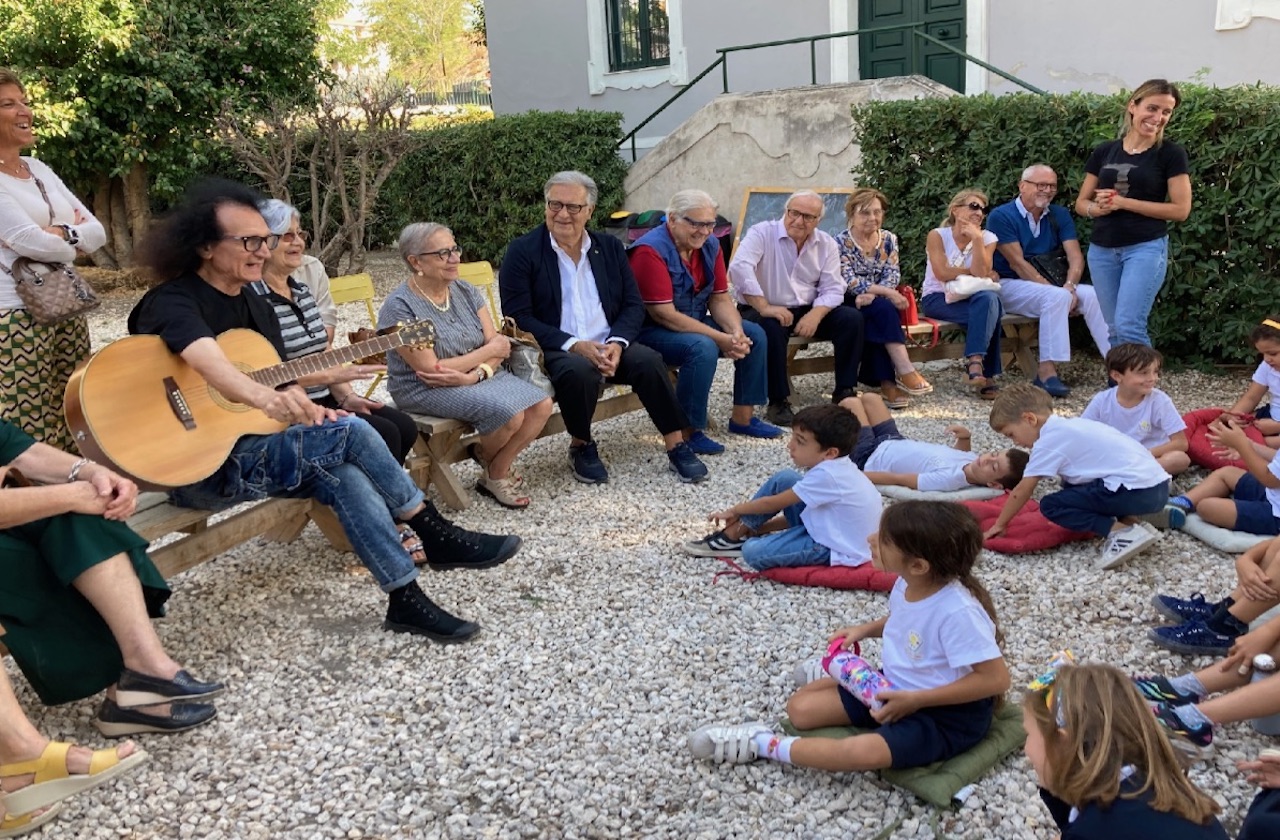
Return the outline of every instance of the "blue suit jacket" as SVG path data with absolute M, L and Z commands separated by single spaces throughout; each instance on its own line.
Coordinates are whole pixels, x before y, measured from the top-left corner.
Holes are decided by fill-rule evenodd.
M 543 224 L 509 244 L 499 272 L 499 287 L 503 314 L 514 318 L 520 328 L 532 333 L 544 350 L 559 350 L 572 336 L 561 328 L 562 293 L 559 266 L 547 226 Z M 645 308 L 622 244 L 614 237 L 606 233 L 588 231 L 591 241 L 587 256 L 594 276 L 605 317 L 610 326 L 610 334 L 631 342 L 635 340 L 643 323 Z

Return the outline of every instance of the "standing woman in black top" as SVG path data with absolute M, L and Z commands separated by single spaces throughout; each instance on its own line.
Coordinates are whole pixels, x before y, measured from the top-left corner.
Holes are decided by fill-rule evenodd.
M 1164 79 L 1147 80 L 1135 90 L 1126 107 L 1120 139 L 1096 146 L 1086 164 L 1086 174 L 1075 205 L 1077 213 L 1095 220 L 1087 260 L 1100 307 L 1108 325 L 1111 345 L 1130 342 L 1151 346 L 1146 324 L 1154 301 L 1165 279 L 1168 253 L 1167 221 L 1184 221 L 1191 211 L 1192 193 L 1186 151 L 1178 144 L 1164 141 L 1164 129 L 1181 98 L 1177 87 Z

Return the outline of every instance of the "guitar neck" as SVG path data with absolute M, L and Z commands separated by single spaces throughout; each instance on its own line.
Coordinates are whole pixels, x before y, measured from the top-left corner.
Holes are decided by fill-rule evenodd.
M 396 348 L 404 343 L 397 332 L 344 347 L 308 355 L 276 365 L 249 372 L 250 378 L 261 384 L 274 388 L 297 381 L 300 377 Z

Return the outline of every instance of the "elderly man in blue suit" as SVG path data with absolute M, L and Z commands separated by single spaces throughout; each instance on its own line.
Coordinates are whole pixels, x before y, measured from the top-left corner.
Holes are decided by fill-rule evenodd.
M 608 474 L 591 434 L 591 421 L 604 382 L 631 385 L 664 439 L 670 468 L 682 482 L 700 482 L 707 477 L 707 469 L 683 440 L 689 421 L 679 405 L 662 358 L 655 350 L 635 342 L 646 311 L 622 245 L 615 237 L 586 230 L 599 197 L 596 183 L 582 172 L 566 171 L 553 175 L 545 184 L 545 223 L 509 244 L 498 277 L 503 311 L 538 340 L 566 428 L 571 437 L 569 457 L 576 480 L 594 484 L 607 482 Z

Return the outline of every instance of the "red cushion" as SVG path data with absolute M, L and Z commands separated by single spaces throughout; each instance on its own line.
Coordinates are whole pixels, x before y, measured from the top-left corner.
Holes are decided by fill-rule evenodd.
M 1018 554 L 1047 549 L 1070 542 L 1092 539 L 1097 535 L 1085 532 L 1074 532 L 1050 522 L 1040 511 L 1038 502 L 1030 499 L 1010 522 L 1004 534 L 985 541 L 984 546 L 993 551 L 1008 554 Z M 1008 498 L 1007 492 L 1004 496 L 988 500 L 960 502 L 972 512 L 984 531 L 994 524 Z
M 1242 461 L 1225 459 L 1213 446 L 1208 437 L 1208 426 L 1225 412 L 1220 408 L 1206 408 L 1187 413 L 1182 417 L 1187 426 L 1186 432 L 1188 439 L 1188 455 L 1193 463 L 1211 470 L 1227 466 L 1246 468 Z M 1259 443 L 1265 443 L 1262 433 L 1253 425 L 1243 427 L 1250 440 Z
M 786 584 L 847 590 L 863 590 L 881 592 L 888 592 L 897 580 L 897 575 L 876 569 L 868 562 L 856 567 L 844 566 L 820 565 L 796 567 L 778 567 L 764 571 L 762 576 L 779 583 Z

